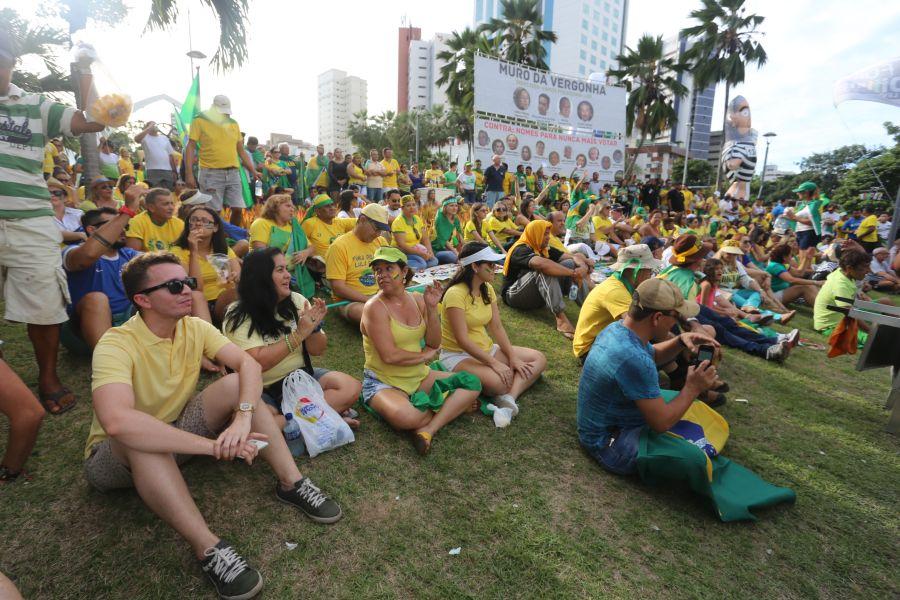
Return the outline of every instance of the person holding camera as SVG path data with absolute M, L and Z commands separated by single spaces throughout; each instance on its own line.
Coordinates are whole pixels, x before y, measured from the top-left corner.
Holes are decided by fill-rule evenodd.
M 667 431 L 680 420 L 696 398 L 714 387 L 716 383 L 716 367 L 711 364 L 712 353 L 719 345 L 714 339 L 702 333 L 686 332 L 666 340 L 667 335 L 681 318 L 688 319 L 696 316 L 700 309 L 696 302 L 686 299 L 675 284 L 667 280 L 652 277 L 636 287 L 629 310 L 623 320 L 612 323 L 601 332 L 588 354 L 579 385 L 577 405 L 577 425 L 580 444 L 607 470 L 620 475 L 635 474 L 640 434 L 647 428 L 660 433 Z M 658 366 L 670 362 L 686 348 L 702 359 L 688 368 L 685 384 L 676 397 L 667 404 L 659 386 Z M 652 339 L 666 339 L 661 343 L 651 344 Z

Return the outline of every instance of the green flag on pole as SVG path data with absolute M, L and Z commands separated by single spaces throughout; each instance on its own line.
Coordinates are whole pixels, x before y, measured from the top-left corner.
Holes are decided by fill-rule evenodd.
M 193 79 L 191 86 L 180 110 L 175 113 L 176 119 L 176 124 L 182 143 L 186 145 L 189 132 L 190 125 L 194 118 L 199 112 L 200 100 L 199 77 L 199 72 Z

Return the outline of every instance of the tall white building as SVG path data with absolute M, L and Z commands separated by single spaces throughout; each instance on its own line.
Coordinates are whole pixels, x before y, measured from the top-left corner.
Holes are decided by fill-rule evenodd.
M 603 72 L 617 66 L 616 57 L 623 51 L 627 22 L 628 0 L 539 0 L 544 29 L 555 31 L 559 40 L 554 44 L 546 44 L 547 60 L 550 70 L 561 74 L 586 77 L 595 72 Z M 493 18 L 502 18 L 500 0 L 474 0 L 474 22 L 477 27 Z
M 440 70 L 446 63 L 438 59 L 438 55 L 447 49 L 446 41 L 450 34 L 437 33 L 432 40 L 413 40 L 409 41 L 407 104 L 408 110 L 423 109 L 429 109 L 438 104 L 447 105 L 447 97 L 444 88 L 437 85 L 436 81 L 440 78 Z
M 355 150 L 351 143 L 347 132 L 349 123 L 353 120 L 354 114 L 367 109 L 367 85 L 365 80 L 355 76 L 350 76 L 344 71 L 332 69 L 318 75 L 318 117 L 319 143 L 325 146 L 327 152 L 339 147 L 345 151 Z

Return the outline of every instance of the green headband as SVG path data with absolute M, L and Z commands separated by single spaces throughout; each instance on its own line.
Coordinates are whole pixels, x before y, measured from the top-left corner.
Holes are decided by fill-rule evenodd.
M 445 207 L 449 204 L 459 204 L 459 198 L 455 196 L 451 196 L 443 200 L 441 204 L 442 208 Z

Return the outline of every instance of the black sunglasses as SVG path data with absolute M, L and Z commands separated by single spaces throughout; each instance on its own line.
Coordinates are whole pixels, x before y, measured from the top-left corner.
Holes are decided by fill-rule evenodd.
M 197 290 L 197 279 L 193 277 L 188 277 L 183 279 L 176 279 L 168 281 L 158 285 L 147 288 L 136 293 L 135 295 L 141 294 L 146 295 L 154 291 L 164 288 L 166 288 L 170 294 L 177 295 L 181 293 L 186 286 L 192 290 Z
M 50 192 L 50 195 L 56 197 L 64 197 L 67 195 L 65 191 L 61 190 L 54 190 Z

